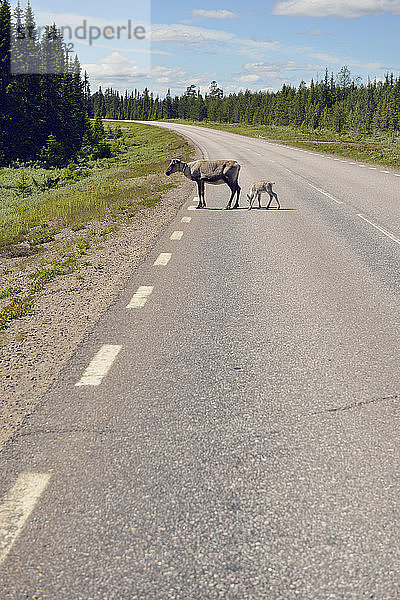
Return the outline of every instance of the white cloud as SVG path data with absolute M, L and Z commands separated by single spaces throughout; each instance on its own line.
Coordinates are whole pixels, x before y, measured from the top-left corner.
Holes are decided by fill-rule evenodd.
M 197 46 L 209 44 L 210 42 L 215 43 L 229 42 L 235 37 L 233 33 L 217 30 L 186 25 L 180 24 L 172 24 L 170 25 L 153 25 L 150 32 L 150 37 L 152 42 L 165 42 L 182 44 L 190 46 Z
M 282 0 L 277 3 L 273 9 L 273 14 L 297 17 L 329 17 L 354 18 L 372 15 L 372 16 L 387 13 L 398 15 L 400 14 L 400 0 Z
M 317 36 L 328 35 L 330 34 L 326 34 L 322 29 L 310 29 L 310 30 L 299 32 L 298 31 L 298 35 L 304 35 Z
M 139 66 L 135 60 L 128 59 L 119 52 L 112 52 L 111 54 L 101 59 L 95 63 L 82 64 L 82 69 L 87 71 L 89 75 L 104 82 L 110 81 L 121 80 L 127 81 L 127 82 L 141 78 L 146 77 L 147 73 Z
M 234 52 L 255 60 L 259 60 L 264 58 L 266 54 L 278 51 L 282 49 L 281 43 L 270 40 L 262 40 L 248 39 L 234 38 L 234 44 L 230 46 L 229 51 Z
M 260 76 L 256 74 L 247 74 L 243 75 L 237 75 L 232 77 L 232 80 L 235 81 L 243 83 L 253 83 L 260 80 Z
M 181 82 L 187 79 L 187 74 L 185 70 L 181 67 L 173 67 L 153 66 L 151 73 L 152 80 L 158 83 L 165 84 L 165 85 L 174 83 Z
M 206 47 L 208 53 L 220 48 L 231 53 L 233 52 L 249 56 L 255 59 L 263 57 L 266 52 L 277 51 L 282 49 L 281 43 L 271 40 L 239 38 L 233 33 L 221 30 L 199 27 L 187 24 L 156 24 L 152 26 L 150 33 L 150 38 L 153 43 L 165 43 L 180 44 L 190 47 Z
M 209 85 L 209 82 L 215 78 L 217 74 L 214 72 L 207 72 L 198 74 L 190 75 L 180 66 L 175 67 L 153 66 L 151 73 L 151 79 L 157 83 L 172 86 L 172 85 L 185 88 L 189 85 L 193 84 L 201 86 L 204 85 Z
M 243 65 L 242 72 L 232 75 L 232 81 L 244 84 L 259 84 L 256 89 L 270 90 L 268 91 L 281 89 L 283 84 L 287 84 L 298 85 L 298 72 L 310 72 L 309 78 L 310 80 L 314 73 L 323 70 L 324 66 L 320 64 L 298 63 L 294 61 L 280 62 L 271 62 L 258 61 L 254 62 L 249 62 Z
M 297 63 L 294 61 L 287 61 L 289 62 L 272 63 L 260 62 L 250 63 L 246 63 L 242 68 L 247 72 L 267 75 L 268 74 L 282 74 L 283 72 L 304 71 L 315 71 L 320 70 L 324 67 L 320 65 L 311 64 Z
M 241 39 L 236 39 L 237 43 L 239 43 L 242 48 L 246 48 L 252 50 L 260 50 L 275 51 L 281 49 L 281 44 L 278 42 L 270 40 Z
M 325 53 L 310 53 L 309 56 L 318 60 L 323 61 L 325 65 L 329 64 L 336 65 L 361 68 L 367 70 L 373 70 L 385 68 L 381 63 L 375 62 L 362 63 L 361 61 L 347 57 L 339 57 L 335 56 Z
M 239 18 L 237 14 L 228 10 L 222 9 L 215 10 L 193 9 L 192 12 L 192 16 L 196 18 L 200 18 L 221 19 L 223 20 L 228 19 L 234 19 Z

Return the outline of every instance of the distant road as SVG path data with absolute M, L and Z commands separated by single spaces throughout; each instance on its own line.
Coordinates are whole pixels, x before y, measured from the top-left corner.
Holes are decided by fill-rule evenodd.
M 230 193 L 226 186 L 206 186 L 207 210 L 193 210 L 194 201 L 185 206 L 76 353 L 38 409 L 0 455 L 1 484 L 0 529 L 0 598 L 7 599 L 246 600 L 400 599 L 400 421 L 400 331 L 400 172 L 218 131 L 186 125 L 156 124 L 184 134 L 201 146 L 206 157 L 236 159 L 241 163 L 242 210 L 223 211 Z M 253 181 L 266 178 L 274 181 L 283 210 L 247 210 L 245 194 Z

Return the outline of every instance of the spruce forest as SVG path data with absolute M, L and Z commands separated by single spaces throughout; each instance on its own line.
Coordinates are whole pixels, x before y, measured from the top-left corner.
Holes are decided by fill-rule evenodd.
M 55 25 L 48 26 L 42 38 L 38 40 L 34 15 L 30 5 L 23 11 L 18 5 L 12 16 L 9 0 L 2 0 L 0 6 L 0 164 L 9 164 L 13 161 L 41 160 L 44 164 L 61 165 L 65 163 L 80 150 L 85 140 L 92 133 L 87 110 L 89 91 L 87 78 L 82 78 L 78 59 L 70 61 L 61 37 Z M 30 31 L 29 44 L 29 64 L 34 66 L 35 73 L 29 72 L 23 73 L 24 65 L 21 58 L 18 74 L 12 74 L 10 67 L 10 34 L 16 32 L 18 27 L 20 31 Z M 12 59 L 18 63 L 18 47 L 17 52 Z
M 189 86 L 183 95 L 172 97 L 169 92 L 164 99 L 155 96 L 146 89 L 141 93 L 137 90 L 123 95 L 113 89 L 99 90 L 90 97 L 90 109 L 92 115 L 99 113 L 103 117 L 118 119 L 156 120 L 161 119 L 188 119 L 196 121 L 204 121 L 299 128 L 303 131 L 313 131 L 323 129 L 339 133 L 351 131 L 361 134 L 369 134 L 375 131 L 400 132 L 400 77 L 395 78 L 393 74 L 387 74 L 384 81 L 370 81 L 366 84 L 352 78 L 348 67 L 343 67 L 337 75 L 325 73 L 324 78 L 307 86 L 303 80 L 298 87 L 284 85 L 279 92 L 265 91 L 254 92 L 249 90 L 225 95 L 214 80 L 210 85 L 209 93 L 202 95 L 194 84 Z

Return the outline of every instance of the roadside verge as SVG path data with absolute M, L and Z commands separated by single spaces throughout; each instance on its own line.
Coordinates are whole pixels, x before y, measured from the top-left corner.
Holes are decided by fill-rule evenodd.
M 106 227 L 101 223 L 104 233 L 94 244 L 83 248 L 84 258 L 77 269 L 60 275 L 48 282 L 35 300 L 34 312 L 12 321 L 0 336 L 0 449 L 19 427 L 26 416 L 33 412 L 45 392 L 56 379 L 60 371 L 85 335 L 90 332 L 101 315 L 114 300 L 134 270 L 152 248 L 157 240 L 193 192 L 193 184 L 185 179 L 180 185 L 162 194 L 162 199 L 153 206 L 139 211 L 132 222 L 119 224 L 118 228 Z M 23 262 L 16 263 L 20 276 L 24 277 Z M 95 231 L 99 224 L 93 221 L 89 226 Z M 196 149 L 196 158 L 200 153 Z

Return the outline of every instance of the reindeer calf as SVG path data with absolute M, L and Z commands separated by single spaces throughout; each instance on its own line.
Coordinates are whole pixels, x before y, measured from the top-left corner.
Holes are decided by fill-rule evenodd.
M 268 193 L 270 198 L 266 209 L 268 209 L 272 201 L 275 197 L 278 205 L 278 209 L 280 209 L 280 203 L 277 195 L 272 189 L 273 182 L 263 180 L 253 183 L 250 189 L 250 193 L 246 195 L 250 204 L 249 209 L 250 211 L 256 198 L 258 199 L 259 208 L 261 208 L 261 193 Z

